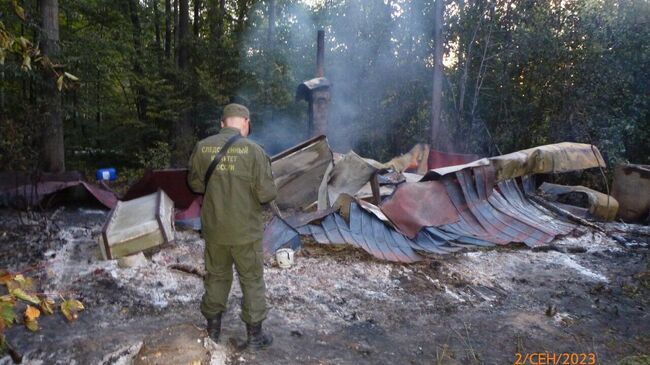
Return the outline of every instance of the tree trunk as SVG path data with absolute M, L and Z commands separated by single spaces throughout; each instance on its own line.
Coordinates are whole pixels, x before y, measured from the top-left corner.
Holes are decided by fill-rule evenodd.
M 164 51 L 165 57 L 168 61 L 171 57 L 171 53 L 172 31 L 172 19 L 171 0 L 165 0 L 165 34 Z
M 128 0 L 128 6 L 132 27 L 132 35 L 135 53 L 133 61 L 133 70 L 136 80 L 134 80 L 135 90 L 136 108 L 139 120 L 143 122 L 146 121 L 147 105 L 146 90 L 141 84 L 141 79 L 145 77 L 141 63 L 143 57 L 143 53 L 141 35 L 142 32 L 138 9 L 140 5 L 139 0 Z
M 217 29 L 216 40 L 220 41 L 225 31 L 224 32 L 224 28 L 226 13 L 226 0 L 220 0 L 219 12 L 218 19 Z
M 188 37 L 189 19 L 189 7 L 188 0 L 180 0 L 179 3 L 178 28 L 178 68 L 182 70 L 186 69 L 188 65 L 189 55 L 189 41 Z
M 447 144 L 440 135 L 441 113 L 441 107 L 443 74 L 442 70 L 443 44 L 442 30 L 443 26 L 443 0 L 435 0 L 434 9 L 434 61 L 433 84 L 432 103 L 431 132 L 430 141 L 432 148 L 441 150 L 442 146 Z
M 269 24 L 267 36 L 268 45 L 270 49 L 273 49 L 275 45 L 274 41 L 275 41 L 274 37 L 275 33 L 275 25 L 276 11 L 275 0 L 269 0 Z
M 194 35 L 197 39 L 198 38 L 200 29 L 200 15 L 201 1 L 199 0 L 194 0 L 194 16 L 193 29 Z
M 210 43 L 211 41 L 215 45 L 220 38 L 222 30 L 223 19 L 225 10 L 225 0 L 208 0 L 207 7 L 208 11 L 209 35 Z
M 161 40 L 160 17 L 160 13 L 158 7 L 158 0 L 154 0 L 152 1 L 154 16 L 155 42 L 156 54 L 159 64 L 161 64 L 162 47 Z
M 64 136 L 62 116 L 61 94 L 57 89 L 55 81 L 51 79 L 51 75 L 47 75 L 45 86 L 43 91 L 44 101 L 43 109 L 44 127 L 44 132 L 41 153 L 42 164 L 44 172 L 52 172 L 56 173 L 65 171 L 64 146 Z M 55 62 L 60 53 L 59 34 L 58 0 L 39 0 L 39 7 L 41 14 L 41 44 L 42 54 L 50 58 Z
M 179 0 L 174 0 L 173 3 L 173 46 L 172 46 L 174 57 L 174 64 L 178 65 L 178 58 L 179 38 L 179 19 L 178 14 L 179 10 L 178 3 Z
M 217 5 L 216 0 L 207 0 L 206 6 L 207 12 L 208 33 L 208 38 L 210 42 L 214 41 L 216 32 L 217 24 Z
M 273 71 L 275 63 L 275 21 L 276 13 L 275 0 L 269 0 L 268 5 L 268 17 L 267 44 L 267 48 L 269 52 L 269 55 L 267 55 L 266 80 L 269 86 L 273 83 Z M 266 101 L 265 120 L 272 121 L 274 113 L 273 107 L 273 103 L 269 97 Z
M 175 126 L 174 145 L 174 150 L 172 154 L 173 164 L 176 166 L 184 166 L 187 162 L 194 142 L 193 129 L 191 114 L 189 110 L 184 110 L 180 112 L 180 117 Z M 188 0 L 179 0 L 178 27 L 178 68 L 181 73 L 186 73 L 189 67 L 189 5 Z
M 238 16 L 236 26 L 236 30 L 238 41 L 242 38 L 245 25 L 246 16 L 248 12 L 248 0 L 239 0 L 238 3 Z

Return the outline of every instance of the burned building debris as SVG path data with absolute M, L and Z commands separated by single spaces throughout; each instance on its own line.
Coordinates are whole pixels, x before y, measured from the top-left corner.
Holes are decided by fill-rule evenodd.
M 137 253 L 152 247 L 174 241 L 174 227 L 173 222 L 174 202 L 160 189 L 155 193 L 128 201 L 119 201 L 109 214 L 98 241 L 101 253 L 104 259 L 114 259 Z
M 574 143 L 562 143 L 537 147 L 496 157 L 480 159 L 461 165 L 447 166 L 427 171 L 424 175 L 410 175 L 409 179 L 390 178 L 378 179 L 382 174 L 397 168 L 404 170 L 416 160 L 421 147 L 401 157 L 384 164 L 363 158 L 352 152 L 345 155 L 336 155 L 323 173 L 324 162 L 315 168 L 322 181 L 311 186 L 320 185 L 316 212 L 300 213 L 281 221 L 275 219 L 266 232 L 277 239 L 265 241 L 265 251 L 270 254 L 280 247 L 296 246 L 295 240 L 298 234 L 311 236 L 319 244 L 348 244 L 361 249 L 379 259 L 398 262 L 413 262 L 421 259 L 422 255 L 451 253 L 465 247 L 502 245 L 518 241 L 532 247 L 547 245 L 558 236 L 569 234 L 575 227 L 575 222 L 567 221 L 540 205 L 528 199 L 521 183 L 533 174 L 566 172 L 606 166 L 596 146 Z M 572 188 L 585 195 L 588 202 L 584 209 L 597 217 L 610 220 L 616 213 L 618 205 L 613 197 L 585 188 Z M 383 180 L 383 187 L 389 187 L 374 205 L 359 193 L 374 179 Z M 300 191 L 306 189 L 303 183 L 292 189 L 285 184 L 278 199 L 282 202 L 295 196 L 308 197 Z M 302 208 L 315 206 L 303 199 L 300 204 Z M 313 189 L 309 198 L 314 199 Z M 304 146 L 293 151 L 302 150 Z
M 86 181 L 81 173 L 74 171 L 56 174 L 42 174 L 38 176 L 31 176 L 25 173 L 11 172 L 0 172 L 0 207 L 15 207 L 21 209 L 37 206 L 45 207 L 51 202 L 57 200 L 62 201 L 71 200 L 92 200 L 110 209 L 116 205 L 117 195 L 103 184 L 99 186 Z
M 615 219 L 619 209 L 619 202 L 613 197 L 583 186 L 568 186 L 548 183 L 544 182 L 539 188 L 540 194 L 548 200 L 554 203 L 576 215 L 585 218 L 594 218 L 609 221 Z
M 122 199 L 126 201 L 134 199 L 157 192 L 160 189 L 174 202 L 175 212 L 174 218 L 176 225 L 191 228 L 197 230 L 201 229 L 200 218 L 200 212 L 202 201 L 202 195 L 193 193 L 187 183 L 188 169 L 162 169 L 160 170 L 149 170 L 144 173 L 143 177 L 129 188 Z
M 309 123 L 308 127 L 310 137 L 316 137 L 322 135 L 327 135 L 328 121 L 328 111 L 331 100 L 331 94 L 330 90 L 332 86 L 331 82 L 325 77 L 324 70 L 324 53 L 325 49 L 324 40 L 324 30 L 317 31 L 317 49 L 316 72 L 315 78 L 303 82 L 297 87 L 295 97 L 296 101 L 305 100 L 308 104 L 308 109 Z
M 407 153 L 384 163 L 359 156 L 353 151 L 343 154 L 332 152 L 324 135 L 310 139 L 271 158 L 272 168 L 279 193 L 276 202 L 285 213 L 272 219 L 267 226 L 263 243 L 267 256 L 283 247 L 300 248 L 300 236 L 310 236 L 319 244 L 348 244 L 365 251 L 378 259 L 399 262 L 415 262 L 430 254 L 446 254 L 466 247 L 489 246 L 520 242 L 532 247 L 547 245 L 556 237 L 570 233 L 580 221 L 568 220 L 527 195 L 538 193 L 556 207 L 579 217 L 611 220 L 617 217 L 640 220 L 647 217 L 650 206 L 643 198 L 650 195 L 642 192 L 648 179 L 647 166 L 629 165 L 617 167 L 612 196 L 581 186 L 566 186 L 544 183 L 537 189 L 530 177 L 536 174 L 568 172 L 606 166 L 597 147 L 586 144 L 562 143 L 537 147 L 504 155 L 481 159 L 473 155 L 448 154 L 432 150 L 426 145 L 417 145 Z M 200 225 L 201 196 L 192 192 L 186 184 L 187 169 L 150 170 L 118 201 L 115 193 L 85 182 L 77 176 L 40 181 L 29 190 L 24 185 L 3 188 L 3 201 L 14 199 L 24 189 L 23 199 L 30 204 L 38 203 L 45 195 L 79 185 L 112 210 L 99 238 L 103 257 L 109 259 L 129 255 L 174 239 L 174 224 L 198 230 Z
M 650 223 L 650 165 L 626 164 L 621 164 L 615 167 L 612 195 L 620 203 L 619 216 L 624 220 L 633 222 L 645 220 Z
M 305 208 L 317 200 L 319 187 L 322 180 L 328 168 L 332 163 L 332 154 L 325 136 L 317 136 L 276 155 L 271 158 L 272 168 L 276 185 L 278 189 L 278 196 L 276 200 L 279 207 L 283 209 L 291 208 L 292 209 Z

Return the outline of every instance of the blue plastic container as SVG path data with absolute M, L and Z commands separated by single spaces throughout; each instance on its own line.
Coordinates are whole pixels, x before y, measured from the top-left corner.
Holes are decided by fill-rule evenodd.
M 112 181 L 116 180 L 117 177 L 115 168 L 103 168 L 96 170 L 96 179 L 99 181 Z

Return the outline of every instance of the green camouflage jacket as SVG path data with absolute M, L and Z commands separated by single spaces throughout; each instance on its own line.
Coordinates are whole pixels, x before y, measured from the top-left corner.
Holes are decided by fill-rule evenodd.
M 197 142 L 189 161 L 188 183 L 195 193 L 204 193 L 203 205 L 201 213 L 202 233 L 207 244 L 234 245 L 245 245 L 262 239 L 264 226 L 261 205 L 272 201 L 277 196 L 277 190 L 273 180 L 269 158 L 261 147 L 249 139 L 241 138 L 232 145 L 215 169 L 206 189 L 204 182 L 205 174 L 211 162 L 224 144 L 234 135 L 240 132 L 237 128 L 225 127 L 217 134 Z

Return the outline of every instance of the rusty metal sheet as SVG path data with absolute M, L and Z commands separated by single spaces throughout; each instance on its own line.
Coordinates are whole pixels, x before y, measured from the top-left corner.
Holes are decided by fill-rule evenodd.
M 418 233 L 423 227 L 432 226 L 438 226 L 456 222 L 460 219 L 459 214 L 447 194 L 444 184 L 438 181 L 427 181 L 429 182 L 405 183 L 400 185 L 390 198 L 384 201 L 380 206 L 381 210 L 396 227 L 403 233 L 411 238 L 415 238 Z
M 557 173 L 581 170 L 597 167 L 606 167 L 605 162 L 599 150 L 594 145 L 578 143 L 564 142 L 560 143 L 540 146 L 503 155 L 490 158 L 491 163 L 495 168 L 497 172 L 497 180 L 501 181 L 531 174 L 550 173 Z
M 448 175 L 461 171 L 489 165 L 495 169 L 496 181 L 502 181 L 531 174 L 550 173 L 557 173 L 582 170 L 597 167 L 605 167 L 606 165 L 600 151 L 594 145 L 577 143 L 564 142 L 555 144 L 540 146 L 503 155 L 477 160 L 467 164 L 445 167 L 431 170 L 426 173 L 422 180 L 436 180 Z
M 510 242 L 512 237 L 503 233 L 497 229 L 488 224 L 482 223 L 472 210 L 460 184 L 452 179 L 446 178 L 442 180 L 446 188 L 449 197 L 459 213 L 460 217 L 459 222 L 445 225 L 446 229 L 453 230 L 460 234 L 463 234 L 498 244 L 506 244 Z
M 326 206 L 330 206 L 337 200 L 339 195 L 344 194 L 353 195 L 359 191 L 382 166 L 377 163 L 372 163 L 371 160 L 363 159 L 351 150 L 350 152 L 342 156 L 340 160 L 335 162 L 334 166 L 327 177 L 327 189 L 321 192 L 319 199 L 319 208 L 323 209 Z
M 506 180 L 506 181 L 498 183 L 498 188 L 507 202 L 519 212 L 533 219 L 537 220 L 542 224 L 553 228 L 557 232 L 562 235 L 567 234 L 575 228 L 575 225 L 569 222 L 565 222 L 561 217 L 558 217 L 545 209 L 534 204 L 530 200 L 526 199 L 524 194 L 519 188 L 515 181 L 511 180 Z
M 551 201 L 586 208 L 592 216 L 608 221 L 614 220 L 618 211 L 619 205 L 617 200 L 613 197 L 583 186 L 570 186 L 554 184 L 544 182 L 538 189 L 544 197 Z
M 494 208 L 487 199 L 481 199 L 476 188 L 471 178 L 471 173 L 468 169 L 455 173 L 458 180 L 461 185 L 470 209 L 485 228 L 498 234 L 504 235 L 509 238 L 511 242 L 522 242 L 532 247 L 544 244 L 552 240 L 553 236 L 548 235 L 532 226 L 521 221 L 515 216 L 511 216 Z M 483 185 L 480 180 L 478 186 Z
M 298 228 L 313 222 L 320 220 L 337 211 L 337 208 L 329 208 L 324 210 L 318 210 L 311 212 L 301 212 L 290 216 L 285 218 L 286 223 L 288 223 L 292 227 L 297 229 Z
M 645 219 L 650 216 L 650 165 L 627 164 L 616 165 L 611 195 L 617 199 L 620 204 L 619 217 L 627 221 L 639 221 Z
M 431 149 L 429 153 L 428 158 L 427 164 L 429 169 L 433 169 L 437 168 L 457 165 L 469 163 L 480 159 L 479 155 L 471 154 L 464 154 L 445 152 L 435 150 Z
M 116 204 L 118 200 L 115 193 L 105 188 L 80 180 L 74 181 L 43 181 L 32 184 L 23 185 L 5 189 L 0 191 L 0 207 L 7 206 L 13 206 L 21 209 L 46 203 L 48 201 L 47 197 L 53 197 L 57 194 L 67 189 L 72 189 L 83 188 L 98 202 L 108 208 L 113 208 Z
M 325 212 L 313 213 L 311 217 L 319 218 L 321 224 L 309 224 L 298 228 L 300 233 L 311 235 L 320 244 L 349 244 L 362 249 L 379 259 L 396 262 L 413 262 L 421 259 L 421 254 L 446 254 L 470 247 L 486 247 L 513 242 L 522 242 L 532 247 L 546 244 L 558 235 L 569 233 L 575 226 L 559 219 L 553 214 L 530 202 L 521 191 L 515 181 L 507 180 L 496 183 L 494 167 L 488 165 L 478 165 L 470 169 L 461 169 L 436 181 L 427 181 L 415 183 L 404 183 L 391 198 L 378 207 L 343 194 L 348 199 L 340 200 L 335 209 L 346 217 L 350 224 L 338 213 L 324 216 Z M 440 220 L 440 212 L 444 210 L 451 211 L 451 221 Z M 412 234 L 411 239 L 399 231 Z M 426 218 L 421 220 L 418 214 L 422 214 Z M 302 219 L 302 224 L 310 219 Z M 439 204 L 440 199 L 447 200 Z
M 325 136 L 319 136 L 306 141 L 273 157 L 272 162 L 272 169 L 275 183 L 278 189 L 278 194 L 276 201 L 279 207 L 283 209 L 291 208 L 293 209 L 304 208 L 317 201 L 318 197 L 318 190 L 328 167 L 332 162 L 332 154 Z

